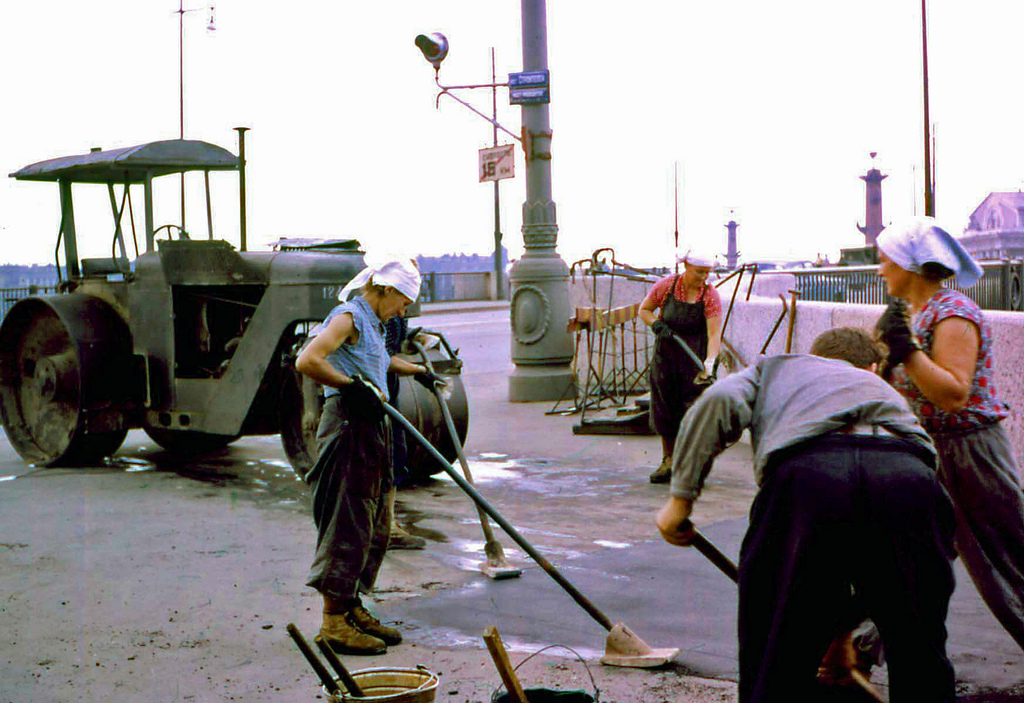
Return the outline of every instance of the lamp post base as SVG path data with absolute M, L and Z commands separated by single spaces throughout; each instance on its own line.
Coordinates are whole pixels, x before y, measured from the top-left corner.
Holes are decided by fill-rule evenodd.
M 576 394 L 576 382 L 570 365 L 546 364 L 542 365 L 518 365 L 509 377 L 509 402 L 556 401 L 563 398 L 574 399 Z

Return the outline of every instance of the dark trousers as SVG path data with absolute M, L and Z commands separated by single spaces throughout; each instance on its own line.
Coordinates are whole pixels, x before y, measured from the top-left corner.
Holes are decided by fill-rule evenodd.
M 383 420 L 366 420 L 357 408 L 348 407 L 343 396 L 333 395 L 326 400 L 321 417 L 317 438 L 319 453 L 318 460 L 305 478 L 312 492 L 313 517 L 317 530 L 316 550 L 306 584 L 334 599 L 355 603 L 359 593 L 371 591 L 386 552 L 390 531 L 390 513 L 387 495 L 392 483 L 387 423 Z
M 954 521 L 951 503 L 933 471 L 910 445 L 896 438 L 832 434 L 775 454 L 751 509 L 750 526 L 742 544 L 739 568 L 739 653 L 741 702 L 820 700 L 815 687 L 816 671 L 827 648 L 842 627 L 849 627 L 855 592 L 859 607 L 878 625 L 889 669 L 890 701 L 954 701 L 954 673 L 946 654 L 946 616 L 954 582 L 951 560 Z

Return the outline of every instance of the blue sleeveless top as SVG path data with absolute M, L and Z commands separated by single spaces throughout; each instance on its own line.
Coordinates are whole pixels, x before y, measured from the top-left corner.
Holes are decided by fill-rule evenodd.
M 391 359 L 385 348 L 384 325 L 362 297 L 356 297 L 348 302 L 340 304 L 331 311 L 323 323 L 324 328 L 339 314 L 350 313 L 359 336 L 358 341 L 354 344 L 343 344 L 327 356 L 327 360 L 336 370 L 350 377 L 360 372 L 384 393 L 388 394 L 386 373 Z M 326 397 L 340 394 L 340 389 L 324 386 Z

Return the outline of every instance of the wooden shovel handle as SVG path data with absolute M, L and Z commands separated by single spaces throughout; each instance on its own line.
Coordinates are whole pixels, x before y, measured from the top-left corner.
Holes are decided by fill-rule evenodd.
M 509 694 L 512 703 L 528 703 L 526 696 L 510 663 L 508 656 L 501 639 L 495 627 L 489 626 L 484 630 L 483 638 L 485 642 L 500 676 Z

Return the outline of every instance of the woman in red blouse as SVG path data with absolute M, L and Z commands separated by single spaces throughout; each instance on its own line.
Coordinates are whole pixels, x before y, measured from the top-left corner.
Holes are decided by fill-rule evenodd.
M 710 376 L 721 342 L 721 301 L 716 289 L 707 282 L 715 257 L 691 250 L 683 257 L 684 273 L 665 277 L 654 285 L 642 303 L 639 312 L 640 319 L 648 325 L 656 335 L 654 355 L 650 368 L 651 401 L 650 408 L 651 426 L 661 438 L 662 458 L 658 468 L 649 476 L 651 483 L 667 483 L 671 476 L 671 459 L 676 435 L 683 416 L 705 385 L 695 383 L 699 374 Z M 700 359 L 704 359 L 704 368 L 700 369 L 676 338 L 681 338 Z
M 1006 630 L 1024 649 L 1024 496 L 1019 475 L 1002 422 L 1010 408 L 997 397 L 993 382 L 992 335 L 979 307 L 962 293 L 943 287 L 943 281 L 953 275 L 964 288 L 980 279 L 982 271 L 960 244 L 931 218 L 918 218 L 902 226 L 889 226 L 877 239 L 880 263 L 878 275 L 885 278 L 894 301 L 878 321 L 877 330 L 889 348 L 888 375 L 892 384 L 904 395 L 934 442 L 939 456 L 939 477 L 954 503 L 956 522 L 955 546 L 984 601 Z

